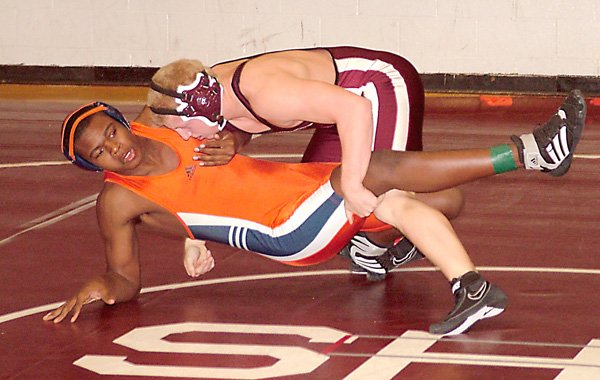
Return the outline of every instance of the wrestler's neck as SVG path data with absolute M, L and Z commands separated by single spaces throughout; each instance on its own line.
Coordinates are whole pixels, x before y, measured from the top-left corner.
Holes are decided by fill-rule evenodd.
M 179 164 L 179 156 L 171 147 L 159 141 L 140 136 L 139 139 L 138 152 L 135 153 L 140 155 L 138 165 L 137 165 L 129 170 L 120 172 L 119 174 L 134 176 L 153 176 L 166 174 L 176 169 Z

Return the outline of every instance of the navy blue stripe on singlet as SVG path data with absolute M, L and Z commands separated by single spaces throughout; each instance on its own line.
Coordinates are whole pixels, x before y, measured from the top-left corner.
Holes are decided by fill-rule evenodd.
M 330 197 L 325 200 L 300 226 L 293 231 L 287 234 L 278 237 L 274 237 L 268 234 L 242 226 L 219 226 L 197 225 L 187 225 L 196 239 L 206 240 L 218 242 L 246 250 L 252 251 L 275 257 L 288 257 L 301 251 L 305 248 L 313 241 L 334 212 L 339 206 L 343 199 L 337 194 L 333 193 Z

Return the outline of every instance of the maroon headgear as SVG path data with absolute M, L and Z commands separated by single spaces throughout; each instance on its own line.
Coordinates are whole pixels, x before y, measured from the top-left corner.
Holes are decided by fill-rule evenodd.
M 177 115 L 186 120 L 194 118 L 199 118 L 208 125 L 213 126 L 218 126 L 220 131 L 224 128 L 226 121 L 221 114 L 221 110 L 222 86 L 218 83 L 217 79 L 203 70 L 197 74 L 195 79 L 190 85 L 179 85 L 176 91 L 166 89 L 158 85 L 156 82 L 152 81 L 151 88 L 156 91 L 165 95 L 173 97 L 178 105 L 175 110 L 167 108 L 154 107 L 150 107 L 153 112 L 157 114 L 168 115 Z

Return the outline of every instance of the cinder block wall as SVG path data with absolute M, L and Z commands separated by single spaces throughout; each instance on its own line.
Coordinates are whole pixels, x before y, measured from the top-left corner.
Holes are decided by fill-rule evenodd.
M 410 59 L 421 73 L 549 75 L 600 76 L 600 0 L 195 0 L 0 0 L 0 65 L 129 66 L 154 67 L 182 57 L 198 58 L 209 64 L 250 54 L 290 48 L 348 44 L 396 52 Z

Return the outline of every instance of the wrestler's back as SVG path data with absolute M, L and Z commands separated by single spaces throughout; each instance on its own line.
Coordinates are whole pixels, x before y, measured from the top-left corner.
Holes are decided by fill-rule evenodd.
M 326 49 L 308 49 L 306 50 L 289 50 L 267 53 L 251 57 L 220 63 L 212 67 L 213 71 L 217 74 L 222 83 L 230 83 L 234 72 L 237 67 L 244 62 L 249 61 L 246 65 L 245 70 L 264 73 L 275 72 L 287 72 L 299 78 L 310 80 L 318 80 L 333 84 L 335 81 L 336 74 L 331 55 Z

